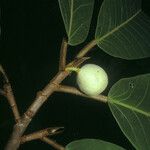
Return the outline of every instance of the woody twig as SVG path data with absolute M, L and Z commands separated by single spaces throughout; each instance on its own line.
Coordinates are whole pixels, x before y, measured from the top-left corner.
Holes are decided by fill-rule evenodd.
M 67 50 L 67 46 L 68 46 L 67 42 L 65 38 L 63 38 L 60 51 L 60 55 L 59 66 L 59 71 L 63 71 L 65 69 L 66 63 Z
M 24 142 L 28 142 L 34 140 L 40 139 L 44 137 L 51 136 L 62 133 L 64 129 L 63 127 L 49 127 L 51 128 L 42 129 L 44 130 L 37 131 L 31 134 L 25 135 L 22 137 L 21 138 L 21 144 L 26 143 Z
M 65 41 L 61 42 L 63 43 L 61 48 L 60 57 L 59 67 L 59 71 L 55 76 L 41 91 L 37 92 L 37 95 L 33 101 L 33 102 L 29 107 L 21 118 L 19 122 L 14 125 L 14 128 L 11 136 L 10 139 L 7 144 L 5 150 L 17 150 L 19 147 L 21 143 L 21 138 L 23 135 L 30 122 L 31 122 L 33 117 L 35 116 L 38 111 L 42 106 L 48 99 L 53 93 L 54 92 L 59 90 L 57 89 L 62 89 L 59 87 L 60 83 L 72 72 L 66 70 L 65 68 L 70 67 L 77 67 L 80 65 L 90 57 L 84 57 L 84 56 L 89 50 L 95 46 L 95 41 L 90 42 L 86 47 L 82 49 L 82 53 L 79 55 L 72 61 L 68 64 L 66 66 L 66 58 L 67 46 L 67 42 Z M 12 109 L 16 118 L 20 118 L 13 94 L 11 88 L 10 84 L 7 84 L 7 89 L 6 86 L 4 91 L 6 91 L 8 99 L 12 98 L 9 101 L 10 105 L 13 106 Z M 46 137 L 42 137 L 41 140 L 51 145 L 57 149 L 58 150 L 64 150 L 63 146 L 60 145 L 50 139 Z M 80 92 L 75 89 L 73 91 L 77 93 L 79 93 Z M 7 80 L 7 76 L 4 75 L 4 76 Z M 84 95 L 80 93 L 79 95 L 82 96 Z M 66 87 L 66 91 L 67 93 L 67 89 Z M 85 48 L 85 52 L 84 50 Z
M 1 95 L 5 96 L 8 101 L 9 104 L 11 108 L 16 122 L 19 122 L 20 118 L 20 115 L 16 102 L 12 88 L 7 75 L 2 66 L 0 64 L 0 72 L 3 76 L 4 80 L 3 83 L 4 81 L 3 90 L 1 88 L 0 93 Z
M 89 96 L 83 93 L 77 89 L 77 88 L 65 85 L 59 85 L 59 88 L 57 88 L 57 92 L 60 92 L 72 94 L 79 96 L 85 97 L 91 99 L 98 101 L 100 101 L 106 103 L 107 103 L 107 96 L 101 95 L 101 94 L 97 96 Z

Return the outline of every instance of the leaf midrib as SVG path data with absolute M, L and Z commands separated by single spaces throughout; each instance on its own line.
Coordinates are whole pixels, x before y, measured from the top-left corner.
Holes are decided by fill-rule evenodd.
M 131 19 L 134 19 L 142 10 L 141 9 L 138 11 L 132 16 L 124 22 L 120 24 L 120 25 L 116 27 L 112 30 L 106 34 L 101 37 L 101 38 L 95 40 L 98 42 L 100 42 L 110 35 L 117 31 L 122 27 L 131 21 L 133 20 Z
M 74 8 L 73 4 L 73 0 L 71 0 L 71 2 L 70 6 L 71 4 L 70 9 L 70 19 L 69 24 L 68 37 L 70 37 L 72 25 L 73 19 L 73 6 Z
M 118 102 L 119 101 L 113 100 L 112 99 L 108 101 L 110 102 L 110 103 L 118 105 L 124 107 L 133 111 L 139 113 L 148 117 L 150 117 L 150 113 L 148 112 L 146 112 L 137 108 L 127 104 Z

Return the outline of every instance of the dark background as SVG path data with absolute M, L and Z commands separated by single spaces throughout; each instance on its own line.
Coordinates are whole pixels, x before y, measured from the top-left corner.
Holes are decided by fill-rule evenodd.
M 23 113 L 32 102 L 35 96 L 37 91 L 43 88 L 53 76 L 57 73 L 58 69 L 59 51 L 62 38 L 66 35 L 58 4 L 57 0 L 3 0 L 1 3 L 2 41 L 0 49 L 0 62 L 4 67 L 8 74 L 16 97 L 20 112 Z M 26 133 L 30 133 L 41 129 L 53 126 L 64 126 L 65 130 L 63 134 L 59 135 L 53 137 L 56 141 L 64 145 L 74 140 L 85 138 L 97 138 L 118 144 L 129 150 L 133 149 L 131 145 L 122 133 L 114 119 L 107 105 L 84 98 L 67 94 L 58 93 L 54 93 L 43 106 L 34 118 L 27 130 Z M 109 85 L 107 89 L 104 93 L 106 95 L 113 84 L 121 78 L 150 72 L 150 59 L 145 59 L 129 61 L 116 58 L 110 56 L 98 48 L 97 48 L 88 54 L 91 58 L 87 63 L 95 63 L 103 67 L 109 75 Z M 3 149 L 11 133 L 14 122 L 11 110 L 9 108 L 7 101 L 2 97 L 0 97 L 0 150 Z M 75 47 L 70 47 L 68 51 L 68 61 L 71 61 L 80 48 L 94 37 L 95 26 L 98 10 L 101 3 L 101 0 L 96 0 L 94 13 L 90 33 L 85 43 Z M 39 140 L 27 143 L 21 146 L 19 150 L 36 149 L 54 149 Z M 76 86 L 75 75 L 73 74 L 64 81 L 65 84 Z M 143 0 L 143 9 L 150 17 L 150 5 L 149 0 Z

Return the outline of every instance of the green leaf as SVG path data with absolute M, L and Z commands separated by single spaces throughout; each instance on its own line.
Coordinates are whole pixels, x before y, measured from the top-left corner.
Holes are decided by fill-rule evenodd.
M 93 139 L 84 139 L 80 140 L 74 141 L 70 143 L 66 146 L 65 150 L 125 150 L 125 149 L 117 145 L 107 142 L 101 140 Z
M 86 38 L 88 34 L 91 21 L 93 11 L 94 1 L 95 0 L 58 0 L 61 12 L 65 26 L 66 31 L 68 36 L 68 43 L 71 45 L 76 45 L 82 43 Z
M 95 37 L 97 42 L 98 46 L 107 53 L 115 57 L 117 57 L 125 59 L 138 59 L 148 57 L 150 56 L 150 18 L 145 14 L 141 11 L 141 0 L 104 0 L 99 13 L 96 31 Z
M 126 78 L 122 79 L 115 84 L 110 90 L 109 94 L 108 95 L 108 103 L 112 113 L 120 127 L 123 132 L 137 150 L 150 150 L 150 74 L 144 74 L 146 75 L 141 75 L 129 78 Z

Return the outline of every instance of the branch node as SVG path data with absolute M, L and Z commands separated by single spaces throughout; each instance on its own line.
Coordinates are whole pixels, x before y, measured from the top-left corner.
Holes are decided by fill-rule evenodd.
M 34 114 L 31 110 L 28 110 L 28 111 L 24 113 L 25 117 L 29 119 L 33 119 L 31 118 L 35 115 Z
M 23 143 L 38 139 L 40 139 L 47 136 L 52 136 L 63 132 L 64 127 L 49 127 L 51 128 L 42 129 L 44 130 L 37 131 L 31 134 L 25 135 L 22 137 L 21 138 L 21 144 L 23 144 Z
M 47 98 L 47 94 L 46 96 L 42 91 L 38 91 L 36 97 L 36 98 L 40 97 L 44 97 Z

